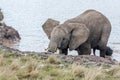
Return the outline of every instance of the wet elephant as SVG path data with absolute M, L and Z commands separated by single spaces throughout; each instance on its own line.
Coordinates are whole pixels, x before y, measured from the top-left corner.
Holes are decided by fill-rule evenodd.
M 51 33 L 50 43 L 49 44 L 48 51 L 53 52 L 55 52 L 58 47 L 62 47 L 62 49 L 66 48 L 67 46 L 69 49 L 70 50 L 78 50 L 79 55 L 85 54 L 87 55 L 91 54 L 91 48 L 93 48 L 97 46 L 98 46 L 100 51 L 100 55 L 101 57 L 105 57 L 106 49 L 106 47 L 111 30 L 111 25 L 109 21 L 104 15 L 99 12 L 95 10 L 88 10 L 86 11 L 80 15 L 74 18 L 70 19 L 66 21 L 62 24 L 59 25 L 55 27 Z M 61 44 L 64 44 L 64 40 L 68 40 L 68 44 L 63 47 L 62 46 Z

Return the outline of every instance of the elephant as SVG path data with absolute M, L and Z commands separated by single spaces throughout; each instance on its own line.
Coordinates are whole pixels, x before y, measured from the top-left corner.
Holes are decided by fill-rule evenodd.
M 49 17 L 47 21 L 46 19 L 46 21 L 42 26 L 42 27 L 48 38 L 49 39 L 50 39 L 50 35 L 53 29 L 54 28 L 58 25 L 61 25 L 59 23 L 61 22 L 58 21 L 50 18 Z M 67 49 L 69 48 L 67 47 L 63 49 L 62 48 L 64 45 L 65 44 L 67 43 L 68 44 L 67 40 L 66 42 L 63 42 L 65 43 L 61 45 L 63 46 L 58 48 L 59 52 L 59 54 L 63 54 L 67 55 L 68 53 Z M 109 47 L 107 47 L 106 51 L 106 55 L 109 56 L 111 56 L 113 54 L 113 50 Z M 93 53 L 95 56 L 95 51 L 96 49 L 100 50 L 98 49 L 100 48 L 96 47 L 94 48 L 93 49 Z M 78 51 L 80 54 L 79 50 Z
M 1 22 L 4 18 L 3 14 L 0 8 L 0 20 Z
M 54 52 L 52 53 L 56 52 L 57 48 L 59 48 L 63 50 L 66 52 L 67 52 L 66 50 L 69 48 L 70 51 L 75 50 L 77 50 L 79 55 L 90 55 L 91 53 L 91 49 L 97 47 L 99 47 L 100 53 L 100 57 L 105 57 L 106 50 L 107 46 L 106 47 L 111 31 L 111 24 L 109 20 L 101 13 L 95 10 L 88 10 L 84 12 L 78 16 L 74 18 L 70 19 L 69 19 L 62 24 L 58 25 L 54 28 L 53 29 L 51 33 L 51 37 L 50 40 L 48 47 L 48 52 Z

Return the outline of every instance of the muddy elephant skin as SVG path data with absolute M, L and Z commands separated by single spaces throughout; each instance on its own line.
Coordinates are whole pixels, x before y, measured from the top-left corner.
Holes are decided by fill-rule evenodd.
M 62 47 L 61 43 L 62 44 L 65 44 L 66 40 L 69 42 L 61 49 L 66 49 L 66 47 L 70 49 L 68 50 L 77 50 L 79 55 L 90 55 L 91 53 L 91 49 L 96 47 L 98 46 L 100 51 L 100 55 L 101 57 L 105 57 L 106 49 L 106 47 L 111 30 L 111 25 L 109 21 L 104 15 L 99 12 L 95 10 L 88 10 L 78 16 L 74 18 L 70 19 L 66 21 L 62 24 L 56 26 L 51 33 L 50 44 L 49 42 L 48 50 L 49 52 L 53 52 L 54 53 L 58 47 Z

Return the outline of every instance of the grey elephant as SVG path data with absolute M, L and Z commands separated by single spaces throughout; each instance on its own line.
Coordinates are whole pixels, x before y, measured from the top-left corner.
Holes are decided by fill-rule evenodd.
M 43 24 L 42 27 L 45 33 L 45 32 L 49 40 L 50 39 L 51 33 L 54 27 L 55 28 L 56 26 L 61 25 L 59 23 L 61 23 L 59 21 L 50 18 Z M 59 50 L 59 54 L 65 54 L 66 55 L 68 54 L 67 48 L 68 49 L 68 46 L 65 48 L 64 45 L 66 45 L 67 44 L 68 45 L 68 42 L 67 41 L 69 41 L 69 40 L 66 40 L 66 42 L 64 42 L 64 44 L 62 44 L 62 46 L 57 49 Z M 109 47 L 106 48 L 106 54 L 107 56 L 111 56 L 113 54 L 113 50 Z M 95 55 L 95 52 L 97 48 L 99 50 L 99 48 L 98 47 L 95 47 L 93 48 L 93 54 Z M 80 51 L 78 50 L 78 52 Z M 64 40 L 65 41 L 65 40 Z M 64 47 L 64 48 L 63 47 Z
M 105 52 L 106 54 L 107 47 L 106 47 L 111 30 L 111 25 L 109 21 L 104 15 L 97 11 L 93 10 L 88 10 L 86 11 L 80 15 L 74 18 L 70 19 L 66 21 L 62 24 L 56 26 L 51 33 L 50 43 L 49 44 L 48 51 L 51 52 L 55 52 L 57 48 L 60 48 L 63 52 L 67 52 L 68 47 L 69 49 L 70 50 L 77 50 L 79 55 L 90 55 L 91 53 L 91 49 L 94 48 L 99 47 L 100 52 L 100 56 L 103 57 L 105 57 Z
M 2 21 L 4 17 L 2 12 L 0 8 L 0 21 Z

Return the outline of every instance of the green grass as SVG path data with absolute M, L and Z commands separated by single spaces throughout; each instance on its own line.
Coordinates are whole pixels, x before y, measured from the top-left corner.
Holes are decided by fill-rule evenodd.
M 63 62 L 54 55 L 49 56 L 48 59 L 40 59 L 37 55 L 27 56 L 16 56 L 12 53 L 0 50 L 0 80 L 120 80 L 120 65 L 114 65 L 110 68 L 106 69 L 103 69 L 99 67 L 87 67 L 84 65 L 78 65 L 74 63 L 75 64 L 68 64 L 64 62 Z

